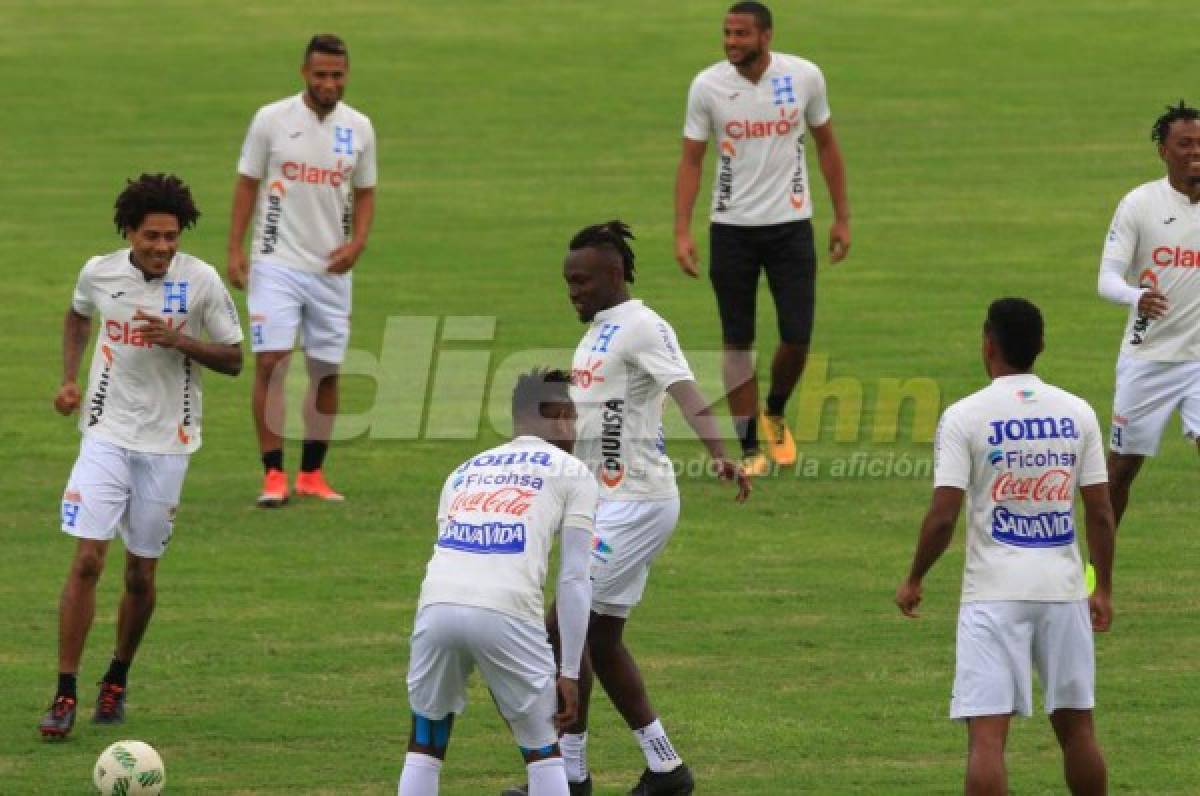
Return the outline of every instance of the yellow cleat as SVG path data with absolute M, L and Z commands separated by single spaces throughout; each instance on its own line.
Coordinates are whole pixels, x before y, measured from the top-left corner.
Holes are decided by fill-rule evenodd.
M 754 451 L 743 456 L 741 460 L 741 465 L 744 471 L 748 476 L 757 477 L 771 474 L 772 467 L 770 460 L 766 454 L 760 451 Z
M 795 464 L 797 459 L 796 445 L 784 417 L 761 413 L 759 417 L 760 427 L 760 433 L 767 446 L 767 451 L 774 462 L 782 466 L 790 466 Z

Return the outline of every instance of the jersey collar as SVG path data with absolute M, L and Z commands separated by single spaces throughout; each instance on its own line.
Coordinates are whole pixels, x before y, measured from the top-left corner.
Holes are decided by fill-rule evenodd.
M 629 310 L 642 306 L 642 300 L 631 298 L 621 303 L 602 311 L 596 313 L 593 322 L 606 322 Z

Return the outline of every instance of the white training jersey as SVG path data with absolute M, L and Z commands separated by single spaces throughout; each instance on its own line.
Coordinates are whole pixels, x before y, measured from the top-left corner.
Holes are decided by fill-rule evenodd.
M 437 514 L 438 536 L 421 590 L 419 607 L 442 602 L 492 609 L 540 625 L 544 622 L 543 591 L 553 540 L 565 526 L 593 532 L 597 493 L 596 483 L 582 462 L 542 439 L 524 435 L 473 457 L 451 472 L 442 490 Z
M 728 61 L 719 62 L 699 73 L 691 84 L 683 136 L 694 141 L 715 141 L 717 170 L 714 180 L 711 221 L 746 226 L 770 225 L 812 218 L 813 209 L 806 159 L 806 127 L 819 127 L 831 119 L 824 78 L 817 65 L 796 56 L 771 52 L 769 66 L 756 84 L 749 81 Z
M 86 435 L 102 439 L 126 449 L 148 453 L 192 453 L 202 445 L 202 367 L 179 351 L 147 343 L 135 329 L 143 323 L 132 318 L 139 309 L 164 321 L 189 336 L 223 344 L 241 343 L 242 333 L 235 305 L 214 267 L 192 256 L 179 251 L 162 278 L 149 279 L 133 264 L 129 248 L 89 259 L 79 274 L 72 302 L 74 312 L 97 321 L 99 332 L 92 358 L 85 401 L 81 408 L 80 429 Z
M 601 484 L 601 498 L 615 500 L 648 500 L 667 499 L 678 495 L 672 464 L 668 459 L 662 425 L 662 413 L 668 387 L 679 381 L 694 379 L 671 325 L 639 300 L 631 299 L 597 314 L 573 354 L 571 395 L 578 413 L 575 454 L 589 466 Z
M 257 111 L 246 136 L 238 164 L 239 174 L 260 180 L 251 253 L 252 262 L 264 262 L 316 273 L 326 273 L 330 253 L 350 238 L 353 213 L 353 189 L 373 187 L 376 183 L 375 133 L 368 118 L 341 101 L 323 120 L 305 104 L 302 93 L 268 105 Z
M 1200 361 L 1200 203 L 1193 204 L 1164 178 L 1140 186 L 1126 195 L 1117 207 L 1103 252 L 1103 260 L 1122 263 L 1125 268 L 1125 279 L 1132 285 L 1154 288 L 1166 295 L 1170 307 L 1164 317 L 1154 320 L 1141 317 L 1135 304 L 1130 307 L 1121 350 L 1122 354 L 1153 361 Z
M 962 592 L 962 602 L 997 600 L 1067 601 L 1087 598 L 1073 509 L 1075 488 L 1108 481 L 1098 421 L 1087 402 L 1030 374 L 997 377 L 991 385 L 951 405 L 942 416 L 935 445 L 935 487 L 956 487 L 967 492 L 966 557 Z

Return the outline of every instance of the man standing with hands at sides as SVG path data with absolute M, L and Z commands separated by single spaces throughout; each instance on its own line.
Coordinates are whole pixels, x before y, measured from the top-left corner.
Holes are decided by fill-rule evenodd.
M 44 738 L 64 738 L 72 729 L 76 712 L 78 667 L 95 612 L 95 594 L 111 540 L 119 533 L 125 545 L 124 589 L 119 606 L 113 659 L 101 682 L 93 721 L 112 725 L 124 720 L 127 675 L 155 608 L 157 564 L 172 535 L 177 506 L 190 457 L 201 445 L 202 366 L 234 377 L 242 370 L 241 329 L 233 302 L 213 267 L 177 249 L 182 231 L 194 225 L 199 215 L 187 186 L 174 175 L 144 174 L 128 183 L 116 200 L 115 224 L 130 246 L 112 253 L 91 258 L 81 270 L 63 326 L 63 382 L 53 402 L 57 411 L 66 416 L 83 407 L 79 425 L 84 436 L 61 503 L 62 531 L 78 539 L 59 607 L 57 695 L 38 726 Z M 76 379 L 90 337 L 93 317 L 99 330 L 84 400 Z
M 512 395 L 513 441 L 473 456 L 446 478 L 438 508 L 438 538 L 423 584 L 412 638 L 408 685 L 413 727 L 398 790 L 399 796 L 435 796 L 455 716 L 465 710 L 467 676 L 477 665 L 501 714 L 509 724 L 526 765 L 531 796 L 570 796 L 556 731 L 576 719 L 578 687 L 591 593 L 588 570 L 598 485 L 584 464 L 573 456 L 576 412 L 569 395 L 569 373 L 537 370 L 520 376 Z M 560 562 L 555 611 L 561 633 L 559 673 L 543 622 L 543 587 L 554 537 L 560 536 Z M 556 694 L 562 705 L 556 713 Z
M 676 752 L 650 702 L 639 668 L 622 637 L 630 612 L 641 601 L 651 567 L 672 537 L 680 511 L 679 492 L 663 436 L 662 411 L 668 394 L 707 449 L 718 477 L 737 483 L 736 501 L 743 502 L 751 491 L 750 481 L 737 463 L 727 458 L 715 423 L 693 377 L 672 327 L 661 316 L 628 293 L 636 271 L 630 229 L 619 220 L 585 227 L 572 238 L 563 268 L 569 300 L 586 329 L 572 362 L 572 396 L 579 415 L 575 453 L 594 474 L 600 486 L 592 554 L 592 594 L 587 653 L 581 670 L 578 720 L 567 727 L 560 741 L 572 796 L 586 796 L 593 790 L 586 760 L 588 713 L 593 670 L 645 755 L 646 768 L 631 792 L 637 796 L 684 796 L 694 790 L 693 775 Z M 547 618 L 552 639 L 563 635 L 551 610 Z M 505 795 L 525 793 L 512 788 Z
M 228 247 L 230 283 L 239 288 L 246 288 L 255 368 L 252 409 L 264 471 L 263 487 L 257 501 L 264 508 L 286 504 L 289 494 L 283 454 L 285 415 L 283 384 L 298 329 L 302 334 L 309 384 L 303 408 L 305 434 L 295 492 L 335 502 L 344 498 L 328 485 L 322 470 L 338 406 L 338 374 L 349 341 L 351 306 L 351 271 L 365 247 L 374 214 L 376 174 L 375 135 L 369 119 L 341 101 L 349 73 L 349 52 L 340 37 L 319 33 L 308 42 L 301 71 L 305 84 L 304 92 L 260 108 L 250 125 L 238 163 Z M 249 262 L 242 244 L 252 215 L 256 218 Z
M 1112 302 L 1128 306 L 1128 318 L 1117 364 L 1108 464 L 1114 512 L 1118 526 L 1128 505 L 1130 488 L 1147 456 L 1155 455 L 1166 424 L 1177 408 L 1181 414 L 1184 433 L 1200 447 L 1200 112 L 1181 101 L 1157 119 L 1150 133 L 1166 170 L 1166 177 L 1139 186 L 1125 196 L 1116 210 L 1104 248 L 1098 283 L 1098 294 Z
M 1101 434 L 1094 412 L 1082 399 L 1041 381 L 1031 370 L 1043 347 L 1043 320 L 1037 308 L 1025 299 L 1007 298 L 992 302 L 984 325 L 982 353 L 992 384 L 950 406 L 941 417 L 935 447 L 935 486 L 930 507 L 924 519 L 909 576 L 897 589 L 895 602 L 906 616 L 917 618 L 924 576 L 950 544 L 965 493 L 968 501 L 966 556 L 957 634 L 956 669 L 950 715 L 967 723 L 968 751 L 965 792 L 970 796 L 1008 793 L 1003 751 L 1012 714 L 1032 714 L 1032 669 L 1036 668 L 1044 693 L 1045 708 L 1063 752 L 1065 778 L 1071 794 L 1094 796 L 1106 793 L 1106 768 L 1093 728 L 1094 686 L 1093 631 L 1107 631 L 1112 620 L 1111 591 L 1115 530 L 1107 486 Z M 1088 550 L 1096 571 L 1096 590 L 1088 597 L 1077 542 L 1073 499 L 1076 487 L 1083 497 Z
M 743 452 L 743 464 L 751 475 L 765 474 L 771 466 L 761 444 L 777 464 L 788 467 L 796 462 L 796 446 L 786 423 L 786 405 L 804 370 L 813 328 L 816 260 L 811 222 L 813 207 L 806 162 L 805 129 L 811 132 L 835 214 L 828 238 L 831 263 L 841 262 L 850 247 L 850 211 L 842 156 L 832 127 L 824 77 L 816 65 L 802 58 L 770 51 L 773 23 L 768 7 L 756 2 L 738 2 L 729 9 L 724 21 L 725 60 L 703 70 L 693 81 L 689 91 L 682 149 L 675 186 L 675 257 L 685 275 L 698 276 L 699 257 L 691 232 L 691 222 L 709 139 L 716 145 L 717 171 L 714 181 L 710 233 L 710 277 L 717 300 L 724 346 L 723 376 L 730 409 Z M 780 341 L 772 360 L 765 412 L 760 412 L 754 353 L 756 296 L 760 270 L 765 271 L 775 305 Z

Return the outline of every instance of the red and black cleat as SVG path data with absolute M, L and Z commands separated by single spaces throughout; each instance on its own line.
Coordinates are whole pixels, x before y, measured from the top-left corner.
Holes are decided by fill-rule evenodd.
M 101 682 L 93 722 L 99 724 L 118 724 L 124 722 L 126 688 L 118 684 L 107 682 Z
M 76 701 L 73 697 L 57 696 L 42 718 L 39 724 L 39 731 L 45 739 L 63 739 L 68 735 L 74 725 L 76 712 Z

